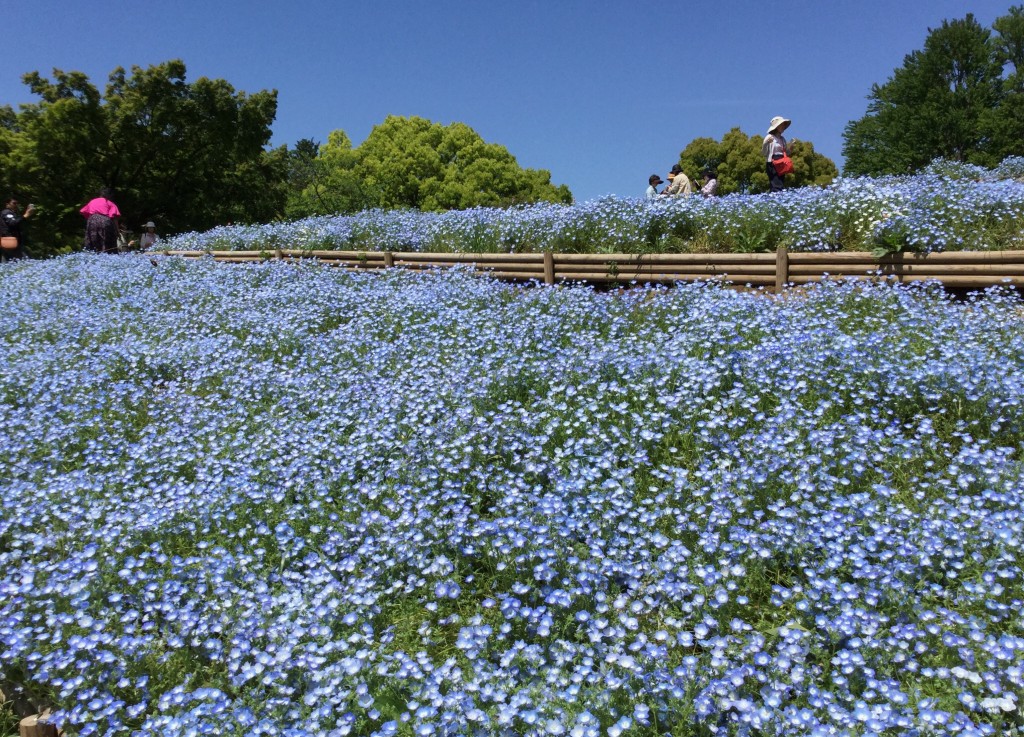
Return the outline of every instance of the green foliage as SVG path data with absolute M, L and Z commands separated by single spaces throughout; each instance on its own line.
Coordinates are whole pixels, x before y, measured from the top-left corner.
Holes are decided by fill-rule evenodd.
M 997 19 L 992 25 L 996 33 L 993 39 L 995 61 L 1004 72 L 1001 83 L 1001 95 L 998 105 L 988 110 L 982 120 L 983 132 L 994 160 L 998 161 L 1012 155 L 1024 155 L 1024 5 L 1010 8 L 1008 14 Z
M 22 78 L 39 102 L 23 105 L 18 115 L 6 107 L 0 114 L 0 167 L 4 172 L 4 184 L 41 206 L 30 230 L 30 249 L 38 255 L 66 250 L 80 240 L 83 222 L 77 210 L 103 186 L 113 188 L 126 225 L 137 227 L 146 220 L 155 219 L 163 232 L 207 229 L 224 222 L 263 222 L 279 215 L 285 198 L 286 150 L 267 150 L 277 104 L 275 91 L 263 91 L 250 95 L 236 91 L 227 81 L 202 78 L 188 84 L 184 62 L 176 60 L 145 68 L 114 69 L 103 94 L 83 73 L 54 70 L 52 81 L 33 71 Z
M 544 204 L 507 208 L 478 208 L 438 213 L 375 209 L 347 215 L 275 223 L 260 227 L 220 227 L 203 234 L 190 233 L 164 242 L 163 247 L 178 250 L 254 250 L 284 247 L 310 250 L 534 253 L 545 252 L 625 254 L 694 252 L 707 253 L 772 251 L 782 244 L 793 251 L 869 251 L 879 247 L 889 251 L 1014 250 L 1024 248 L 1024 157 L 1005 160 L 995 169 L 944 160 L 933 162 L 917 176 L 839 179 L 829 185 L 792 188 L 778 196 L 732 194 L 713 198 L 605 198 L 572 206 Z M 794 145 L 797 162 L 804 167 L 806 152 Z
M 872 245 L 872 254 L 877 258 L 898 253 L 908 248 L 910 241 L 910 232 L 906 221 L 902 219 L 892 219 L 883 221 L 876 230 Z
M 511 153 L 503 146 L 486 142 L 466 124 L 456 123 L 446 126 L 418 117 L 390 116 L 373 129 L 365 141 L 354 150 L 347 135 L 340 130 L 331 133 L 326 145 L 314 151 L 309 142 L 299 142 L 292 154 L 293 164 L 288 212 L 289 217 L 331 213 L 349 213 L 371 208 L 410 208 L 438 211 L 487 206 L 502 207 L 535 202 L 570 203 L 573 197 L 566 187 L 552 185 L 548 171 L 521 168 Z
M 718 176 L 718 194 L 766 192 L 770 187 L 765 168 L 765 160 L 761 153 L 762 137 L 747 135 L 738 128 L 733 128 L 723 136 L 721 142 L 706 137 L 693 140 L 680 154 L 680 164 L 686 173 L 699 182 L 701 172 L 708 167 L 715 170 Z M 810 185 L 828 185 L 838 174 L 838 169 L 830 159 L 814 151 L 813 143 L 793 140 L 791 144 L 791 156 L 794 162 L 794 171 L 786 177 L 788 187 L 798 187 Z
M 718 170 L 719 180 L 719 192 L 724 194 L 722 178 L 724 173 L 721 166 L 723 159 L 723 149 L 725 145 L 724 139 L 721 143 L 709 137 L 700 137 L 691 141 L 680 154 L 679 164 L 689 176 L 699 182 L 701 172 L 708 168 Z M 728 192 L 735 191 L 731 188 Z M 733 132 L 739 130 L 734 128 Z
M 838 168 L 832 160 L 816 152 L 812 142 L 800 140 L 792 140 L 790 144 L 790 154 L 794 167 L 793 172 L 787 176 L 787 182 L 795 186 L 825 186 L 831 183 L 839 174 Z
M 1024 155 L 1024 7 L 1018 5 L 993 23 L 994 35 L 969 14 L 962 20 L 944 21 L 939 29 L 930 29 L 923 50 L 911 52 L 885 85 L 872 85 L 866 116 L 847 125 L 844 134 L 845 174 L 852 175 L 902 174 L 917 171 L 937 157 L 991 166 L 1010 155 Z
M 327 143 L 322 146 L 308 139 L 300 140 L 289 154 L 289 176 L 288 197 L 285 213 L 287 217 L 292 218 L 339 213 L 352 213 L 375 206 L 375 201 L 354 170 L 358 158 L 347 135 L 341 129 L 330 133 Z

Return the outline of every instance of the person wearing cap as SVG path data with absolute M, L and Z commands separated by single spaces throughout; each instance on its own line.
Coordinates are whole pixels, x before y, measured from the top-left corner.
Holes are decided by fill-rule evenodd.
M 658 195 L 657 186 L 663 184 L 663 181 L 658 174 L 652 174 L 649 178 L 649 185 L 646 191 L 646 199 L 649 200 L 655 199 Z
M 783 190 L 783 176 L 778 174 L 773 163 L 774 160 L 790 153 L 788 144 L 782 133 L 789 127 L 791 120 L 776 115 L 770 122 L 768 130 L 762 145 L 762 152 L 766 160 L 766 170 L 769 180 L 771 192 L 778 192 Z
M 661 194 L 671 196 L 691 196 L 693 189 L 689 178 L 682 170 L 681 165 L 675 164 L 668 175 L 671 182 Z
M 153 221 L 149 221 L 144 224 L 145 231 L 140 238 L 140 247 L 142 250 L 146 250 L 155 244 L 159 239 L 155 231 L 155 224 Z

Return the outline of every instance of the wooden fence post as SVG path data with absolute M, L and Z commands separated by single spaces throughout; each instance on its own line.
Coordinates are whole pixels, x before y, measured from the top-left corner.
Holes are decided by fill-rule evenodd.
M 543 260 L 544 280 L 546 284 L 551 285 L 555 284 L 555 277 L 553 253 L 549 251 L 545 251 L 543 254 Z
M 58 733 L 56 726 L 47 722 L 38 721 L 47 717 L 49 712 L 44 712 L 43 714 L 26 717 L 21 720 L 19 726 L 19 737 L 57 737 Z
M 776 257 L 775 290 L 777 294 L 782 293 L 786 284 L 789 280 L 789 265 L 788 250 L 785 245 L 781 245 L 777 248 Z
M 384 265 L 385 268 L 393 268 L 394 264 L 394 260 L 393 253 L 389 251 L 386 251 L 383 253 Z

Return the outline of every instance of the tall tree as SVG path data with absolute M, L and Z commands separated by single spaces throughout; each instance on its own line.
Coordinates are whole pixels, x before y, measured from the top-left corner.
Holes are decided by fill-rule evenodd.
M 830 184 L 839 174 L 838 167 L 831 159 L 815 151 L 812 141 L 794 140 L 791 144 L 791 150 L 790 154 L 794 164 L 793 172 L 788 177 L 794 186 L 824 186 Z
M 1024 5 L 1010 8 L 1008 14 L 997 19 L 993 24 L 996 34 L 993 38 L 995 61 L 1003 70 L 1000 101 L 998 105 L 988 111 L 983 123 L 983 132 L 991 153 L 992 164 L 1012 155 L 1024 155 Z
M 418 117 L 389 116 L 373 129 L 365 141 L 354 150 L 344 131 L 334 131 L 309 166 L 310 177 L 290 200 L 289 213 L 294 216 L 327 212 L 349 212 L 370 207 L 393 208 L 407 207 L 428 210 L 462 209 L 477 206 L 506 206 L 537 201 L 572 202 L 568 187 L 552 185 L 548 171 L 522 168 L 504 146 L 486 142 L 468 126 L 458 122 L 447 126 Z
M 1019 99 L 1011 95 L 1019 80 L 1014 74 L 1003 80 L 1004 65 L 1019 69 L 1023 36 L 1020 6 L 995 22 L 996 38 L 969 13 L 963 20 L 944 21 L 939 29 L 930 29 L 923 49 L 906 55 L 904 63 L 884 85 L 873 84 L 866 116 L 847 125 L 844 134 L 845 172 L 856 176 L 914 172 L 937 158 L 991 165 L 1010 153 L 1024 153 L 1024 140 L 1017 134 L 1020 117 Z
M 285 215 L 291 218 L 338 213 L 349 213 L 377 206 L 377 202 L 354 170 L 359 158 L 349 138 L 341 129 L 330 133 L 326 144 L 321 146 L 307 139 L 298 141 L 291 155 L 292 165 L 289 197 Z
M 17 127 L 17 115 L 10 106 L 0 106 L 0 163 L 0 197 L 6 197 L 15 191 L 19 177 L 19 173 L 27 167 L 23 165 L 15 165 L 15 152 L 24 147 L 20 143 L 20 137 Z
M 287 167 L 284 149 L 269 152 L 270 126 L 276 114 L 276 91 L 263 91 L 250 95 L 235 90 L 227 81 L 202 78 L 188 84 L 184 62 L 176 60 L 145 68 L 133 67 L 129 76 L 121 67 L 112 71 L 103 95 L 82 73 L 54 70 L 52 80 L 33 72 L 23 76 L 25 82 L 40 102 L 23 105 L 12 126 L 13 148 L 6 158 L 15 168 L 20 189 L 42 204 L 40 221 L 32 229 L 36 251 L 48 251 L 73 240 L 82 230 L 78 208 L 102 186 L 113 187 L 117 193 L 116 199 L 129 225 L 157 219 L 163 232 L 207 228 L 226 221 L 262 221 L 279 214 L 284 204 Z
M 690 177 L 698 177 L 704 169 L 709 168 L 716 170 L 719 184 L 718 194 L 766 192 L 770 186 L 765 169 L 765 159 L 761 152 L 763 136 L 749 136 L 738 128 L 733 128 L 718 142 L 711 138 L 698 138 L 689 143 L 680 155 L 680 164 Z M 791 156 L 794 162 L 794 170 L 787 178 L 787 187 L 829 184 L 838 174 L 838 169 L 831 160 L 815 151 L 812 143 L 803 141 L 791 141 Z

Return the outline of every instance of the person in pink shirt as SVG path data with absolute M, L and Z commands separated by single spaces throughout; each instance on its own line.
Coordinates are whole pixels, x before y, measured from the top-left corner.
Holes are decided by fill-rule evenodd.
M 103 188 L 97 197 L 88 202 L 79 212 L 86 218 L 85 249 L 100 253 L 117 253 L 118 223 L 121 214 L 116 204 L 110 198 L 113 192 L 108 188 Z

